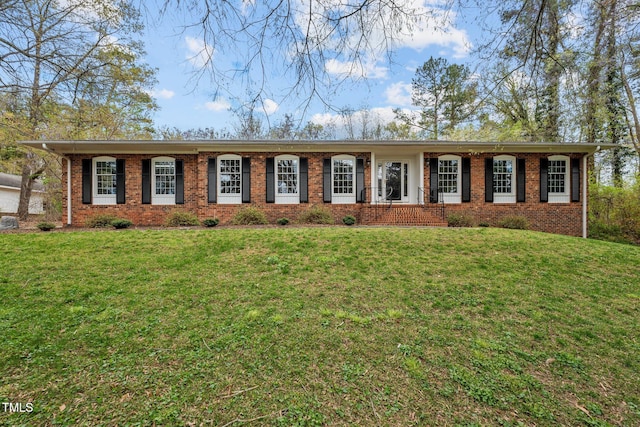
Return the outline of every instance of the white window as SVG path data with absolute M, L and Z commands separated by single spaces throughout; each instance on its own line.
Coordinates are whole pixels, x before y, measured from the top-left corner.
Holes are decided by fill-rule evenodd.
M 152 204 L 167 205 L 171 205 L 175 204 L 176 185 L 175 164 L 175 159 L 168 157 L 159 157 L 152 159 Z
M 355 177 L 355 157 L 346 155 L 332 156 L 331 163 L 332 167 L 331 171 L 332 187 L 332 203 L 337 204 L 349 204 L 357 202 L 356 201 L 354 175 Z
M 93 169 L 94 173 L 93 180 L 93 204 L 116 204 L 116 159 L 111 157 L 98 157 L 93 159 Z
M 218 184 L 218 203 L 223 204 L 238 204 L 242 203 L 242 160 L 240 156 L 236 155 L 223 155 L 218 157 Z
M 498 156 L 493 158 L 493 181 L 494 203 L 516 203 L 516 167 L 515 169 L 516 161 L 515 157 L 506 155 Z
M 438 158 L 438 185 L 439 201 L 443 201 L 445 203 L 461 203 L 461 159 L 459 156 L 449 155 L 445 155 Z
M 275 192 L 275 204 L 299 204 L 299 159 L 297 156 L 287 155 L 282 155 L 275 158 L 276 178 L 275 183 L 276 187 Z
M 569 184 L 569 157 L 557 155 L 549 157 L 548 162 L 548 199 L 549 203 L 570 203 Z

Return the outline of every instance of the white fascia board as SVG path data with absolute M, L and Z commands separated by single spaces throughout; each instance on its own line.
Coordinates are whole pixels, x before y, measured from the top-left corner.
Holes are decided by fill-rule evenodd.
M 551 144 L 547 143 L 517 143 L 430 141 L 346 141 L 291 141 L 269 140 L 244 141 L 232 140 L 190 141 L 163 141 L 22 141 L 23 145 L 40 149 L 45 145 L 46 149 L 60 155 L 87 154 L 194 154 L 201 152 L 362 152 L 396 153 L 400 152 L 453 153 L 477 155 L 485 153 L 572 153 L 591 154 L 599 149 L 613 148 L 614 146 L 579 143 Z

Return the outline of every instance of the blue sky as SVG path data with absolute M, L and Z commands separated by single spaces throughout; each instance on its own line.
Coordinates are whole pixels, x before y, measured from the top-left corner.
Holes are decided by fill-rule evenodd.
M 247 90 L 241 82 L 229 81 L 227 90 L 216 95 L 216 87 L 205 72 L 199 80 L 195 79 L 194 71 L 201 69 L 203 60 L 200 53 L 207 51 L 213 55 L 213 61 L 234 61 L 220 52 L 213 51 L 204 41 L 196 27 L 183 31 L 182 26 L 189 18 L 166 15 L 160 22 L 147 24 L 144 40 L 147 53 L 146 60 L 149 65 L 157 69 L 157 83 L 152 92 L 160 107 L 154 118 L 157 126 L 177 127 L 181 129 L 198 128 L 232 129 L 237 120 L 229 108 L 238 106 L 244 99 Z M 385 122 L 393 118 L 392 108 L 411 108 L 410 85 L 416 68 L 424 63 L 430 56 L 443 57 L 453 63 L 467 63 L 470 59 L 469 54 L 474 46 L 473 33 L 469 17 L 463 17 L 454 12 L 446 14 L 446 23 L 435 31 L 433 22 L 425 22 L 419 25 L 413 36 L 401 39 L 395 52 L 394 63 L 390 64 L 386 58 L 367 61 L 364 66 L 355 67 L 351 64 L 334 60 L 325 62 L 325 71 L 337 78 L 346 77 L 337 94 L 331 97 L 331 103 L 337 108 L 349 108 L 356 111 L 365 108 L 374 116 Z M 300 100 L 294 96 L 284 99 L 272 94 L 284 93 L 290 84 L 286 79 L 273 75 L 267 82 L 267 93 L 255 111 L 259 113 L 264 122 L 278 123 L 287 112 L 303 122 L 312 121 L 326 126 L 332 124 L 340 126 L 339 115 L 318 102 L 312 102 L 306 112 L 300 110 Z M 439 14 L 438 0 L 402 0 Z M 357 70 L 347 77 L 345 70 Z

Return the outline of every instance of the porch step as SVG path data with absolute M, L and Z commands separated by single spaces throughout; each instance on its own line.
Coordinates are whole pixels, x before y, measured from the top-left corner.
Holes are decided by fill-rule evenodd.
M 396 205 L 391 207 L 385 206 L 368 206 L 363 208 L 361 219 L 362 224 L 369 225 L 403 225 L 426 226 L 438 226 L 447 227 L 447 221 L 442 219 L 440 210 L 429 207 L 426 208 L 420 205 Z

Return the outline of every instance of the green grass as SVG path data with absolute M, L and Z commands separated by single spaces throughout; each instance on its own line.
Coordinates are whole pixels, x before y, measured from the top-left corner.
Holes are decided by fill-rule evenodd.
M 0 411 L 0 425 L 262 425 L 285 426 L 343 425 L 542 426 L 549 425 L 640 426 L 640 251 L 638 247 L 531 232 L 490 229 L 338 228 L 288 228 L 46 233 L 0 235 L 0 402 L 33 403 L 32 413 L 11 414 Z

